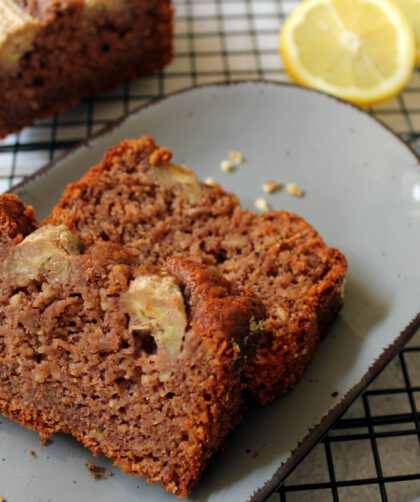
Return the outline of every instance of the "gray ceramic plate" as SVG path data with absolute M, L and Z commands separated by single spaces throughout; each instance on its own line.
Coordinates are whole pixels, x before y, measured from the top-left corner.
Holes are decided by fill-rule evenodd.
M 313 223 L 329 244 L 342 249 L 350 262 L 345 307 L 306 375 L 294 391 L 268 407 L 253 409 L 230 439 L 224 452 L 215 459 L 192 494 L 192 500 L 237 502 L 264 498 L 320 438 L 357 395 L 416 330 L 420 322 L 420 167 L 415 154 L 395 136 L 365 113 L 329 97 L 296 87 L 267 83 L 241 83 L 227 86 L 208 86 L 177 94 L 139 110 L 111 129 L 72 152 L 53 166 L 16 189 L 25 201 L 34 205 L 41 218 L 50 209 L 67 183 L 76 179 L 91 165 L 99 160 L 106 148 L 121 140 L 146 133 L 174 151 L 176 161 L 195 167 L 202 178 L 212 176 L 227 188 L 238 193 L 245 205 L 251 208 L 255 197 L 262 195 L 261 185 L 265 180 L 295 181 L 307 191 L 303 199 L 295 199 L 283 192 L 267 197 L 273 207 L 297 212 Z M 97 481 L 89 479 L 84 463 L 91 458 L 89 453 L 69 437 L 60 436 L 46 449 L 38 444 L 36 434 L 3 419 L 0 431 L 0 494 L 10 502 L 43 501 L 61 502 L 80 501 L 153 501 L 175 500 L 158 486 L 150 486 L 115 469 L 113 478 Z M 248 161 L 234 174 L 223 173 L 218 166 L 232 148 L 244 152 Z M 36 450 L 37 459 L 27 455 L 28 450 Z M 105 459 L 98 459 L 99 465 L 110 465 Z

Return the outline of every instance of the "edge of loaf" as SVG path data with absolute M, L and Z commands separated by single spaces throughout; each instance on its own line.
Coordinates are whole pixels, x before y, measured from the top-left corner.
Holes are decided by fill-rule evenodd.
M 85 97 L 89 97 L 110 89 L 146 73 L 161 69 L 172 60 L 173 12 L 171 0 L 68 0 L 59 3 L 52 0 L 0 0 L 0 93 L 2 100 L 0 111 L 0 138 L 18 130 L 40 118 L 65 110 Z

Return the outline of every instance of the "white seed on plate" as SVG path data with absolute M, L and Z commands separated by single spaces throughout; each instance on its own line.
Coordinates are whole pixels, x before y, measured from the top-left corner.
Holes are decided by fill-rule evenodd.
M 286 191 L 291 195 L 295 197 L 303 197 L 305 194 L 304 190 L 294 183 L 288 183 L 286 186 Z
M 229 154 L 230 159 L 235 165 L 239 165 L 244 163 L 245 159 L 244 155 L 241 152 L 232 150 L 234 151 L 230 151 Z
M 218 184 L 216 182 L 212 177 L 208 177 L 204 180 L 204 184 L 208 186 L 212 187 Z
M 271 210 L 271 208 L 267 201 L 263 197 L 259 197 L 255 200 L 254 205 L 259 211 L 263 212 L 267 212 Z
M 273 181 L 268 181 L 264 183 L 263 183 L 262 187 L 265 192 L 269 194 L 275 193 L 283 187 L 283 184 L 279 182 L 272 180 Z
M 221 170 L 222 170 L 225 172 L 232 172 L 235 170 L 235 166 L 231 161 L 227 160 L 223 160 L 220 165 Z

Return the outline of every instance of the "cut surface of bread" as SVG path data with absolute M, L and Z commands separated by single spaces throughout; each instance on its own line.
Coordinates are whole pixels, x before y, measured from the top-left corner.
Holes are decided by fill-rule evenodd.
M 33 213 L 12 196 L 0 196 L 0 301 L 0 412 L 47 437 L 59 431 L 72 435 L 95 453 L 105 455 L 124 471 L 161 483 L 169 491 L 181 497 L 186 496 L 199 477 L 210 458 L 222 445 L 228 433 L 242 418 L 244 407 L 241 382 L 244 370 L 260 339 L 260 322 L 264 317 L 264 308 L 256 298 L 244 291 L 237 290 L 214 269 L 181 257 L 167 260 L 159 267 L 138 266 L 138 259 L 115 243 L 101 242 L 85 248 L 78 235 L 63 225 L 47 225 L 36 229 Z
M 167 149 L 158 147 L 152 138 L 144 137 L 138 140 L 127 140 L 110 149 L 99 164 L 90 169 L 82 179 L 68 187 L 46 222 L 56 224 L 63 224 L 78 231 L 86 245 L 102 240 L 117 243 L 137 256 L 143 264 L 156 265 L 163 264 L 168 257 L 186 255 L 204 263 L 215 266 L 230 280 L 238 285 L 247 287 L 263 301 L 269 315 L 262 342 L 247 368 L 245 385 L 259 402 L 266 403 L 283 394 L 297 383 L 313 357 L 318 346 L 343 304 L 343 287 L 347 266 L 346 259 L 340 251 L 327 246 L 313 227 L 301 217 L 284 211 L 273 211 L 261 216 L 242 208 L 237 197 L 223 190 L 220 186 L 211 187 L 201 184 L 192 170 L 172 163 L 172 154 Z
M 38 119 L 67 108 L 86 97 L 93 96 L 145 73 L 163 68 L 172 59 L 172 9 L 170 0 L 66 0 L 58 2 L 54 0 L 0 0 L 0 95 L 2 99 L 0 110 L 0 137 L 20 129 Z

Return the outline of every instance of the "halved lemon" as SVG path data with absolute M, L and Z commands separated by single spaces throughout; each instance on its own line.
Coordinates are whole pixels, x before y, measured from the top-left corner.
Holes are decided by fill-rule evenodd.
M 394 0 L 400 7 L 403 11 L 414 30 L 416 41 L 416 62 L 420 64 L 420 0 Z
M 392 0 L 304 0 L 284 22 L 280 37 L 280 50 L 286 70 L 295 82 L 317 89 L 361 105 L 372 105 L 383 101 L 399 93 L 409 81 L 415 62 L 415 39 L 413 29 L 402 12 Z

